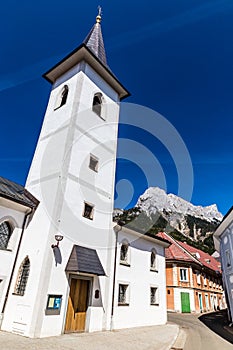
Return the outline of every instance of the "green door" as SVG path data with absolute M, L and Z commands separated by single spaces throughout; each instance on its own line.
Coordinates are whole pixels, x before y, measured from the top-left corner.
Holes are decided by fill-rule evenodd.
M 190 313 L 190 300 L 189 293 L 181 292 L 181 303 L 182 313 Z

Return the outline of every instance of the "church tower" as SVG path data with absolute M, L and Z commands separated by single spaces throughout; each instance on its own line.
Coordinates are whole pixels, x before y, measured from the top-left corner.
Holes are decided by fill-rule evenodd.
M 39 337 L 57 335 L 67 331 L 95 331 L 109 328 L 111 309 L 112 275 L 114 248 L 114 236 L 112 228 L 112 217 L 114 198 L 115 174 L 119 112 L 119 102 L 129 94 L 108 67 L 101 29 L 101 11 L 99 11 L 95 24 L 82 44 L 61 61 L 44 74 L 44 78 L 52 84 L 51 92 L 41 131 L 27 180 L 26 187 L 40 202 L 33 219 L 24 234 L 11 287 L 11 291 L 5 310 L 2 326 L 3 330 L 11 331 L 30 337 Z M 25 258 L 28 264 L 27 275 L 23 269 Z M 20 294 L 15 287 L 19 283 L 23 284 Z

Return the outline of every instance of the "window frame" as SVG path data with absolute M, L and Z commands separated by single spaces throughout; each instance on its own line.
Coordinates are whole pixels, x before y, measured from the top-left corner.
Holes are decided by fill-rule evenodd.
M 124 282 L 120 282 L 118 285 L 118 306 L 129 306 L 129 283 Z M 121 296 L 121 287 L 123 287 L 122 289 L 124 294 L 123 295 L 124 301 L 122 301 Z
M 99 158 L 95 156 L 92 154 L 90 154 L 89 163 L 89 168 L 93 171 L 97 173 L 98 173 L 99 163 Z M 91 162 L 93 161 L 96 161 L 96 163 L 94 167 L 91 166 Z
M 30 260 L 28 256 L 26 256 L 22 262 L 19 268 L 17 277 L 13 294 L 16 295 L 20 296 L 24 296 L 26 289 L 30 272 L 30 269 L 31 265 Z M 27 267 L 26 265 L 27 263 Z
M 130 266 L 129 257 L 129 250 L 130 250 L 129 248 L 130 246 L 128 242 L 127 241 L 123 241 L 121 244 L 120 249 L 120 263 L 121 265 Z M 122 251 L 123 247 L 127 247 L 125 254 L 125 256 L 122 260 Z
M 69 92 L 69 88 L 67 84 L 65 84 L 60 91 L 56 98 L 56 100 L 54 110 L 55 111 L 59 109 L 67 103 L 68 96 Z
M 197 284 L 201 285 L 201 275 L 200 271 L 197 270 L 196 273 L 196 280 Z
M 0 227 L 2 226 L 6 226 L 7 228 L 8 229 L 4 228 L 2 233 L 1 231 L 0 234 L 0 241 L 1 241 L 6 244 L 0 245 L 0 250 L 8 250 L 8 247 L 11 236 L 13 232 L 13 229 L 11 225 L 8 220 L 5 220 L 0 223 Z M 7 233 L 6 234 L 6 229 L 9 232 Z M 1 239 L 5 237 L 3 236 L 8 236 L 4 238 L 6 239 Z M 5 234 L 4 232 L 5 230 Z
M 158 272 L 157 263 L 157 253 L 155 249 L 153 249 L 151 250 L 150 259 L 150 271 Z M 152 260 L 152 256 L 154 256 L 154 259 L 152 263 Z
M 231 267 L 231 259 L 230 250 L 228 249 L 225 250 L 226 264 L 226 266 L 229 270 Z
M 84 205 L 83 212 L 82 216 L 86 219 L 91 220 L 93 221 L 94 217 L 94 207 L 96 207 L 92 204 L 88 202 L 84 201 Z M 85 215 L 86 209 L 85 209 L 88 205 L 91 209 L 91 210 L 89 215 Z
M 150 305 L 153 306 L 159 306 L 159 288 L 156 286 L 150 286 Z
M 103 120 L 105 121 L 106 120 L 105 116 L 104 99 L 102 92 L 97 92 L 93 95 L 92 104 L 92 111 L 99 117 Z M 98 103 L 95 103 L 95 99 L 98 99 Z
M 180 266 L 179 271 L 180 282 L 189 282 L 188 269 L 189 268 L 181 267 Z M 183 273 L 181 272 L 185 272 L 185 276 L 182 276 Z M 183 278 L 184 277 L 186 278 Z

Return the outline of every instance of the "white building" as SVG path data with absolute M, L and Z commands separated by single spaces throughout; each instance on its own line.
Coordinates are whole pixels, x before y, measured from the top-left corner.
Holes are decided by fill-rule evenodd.
M 162 239 L 145 236 L 112 223 L 119 110 L 119 102 L 130 94 L 108 68 L 100 25 L 101 18 L 98 14 L 95 24 L 85 40 L 78 48 L 47 72 L 44 76 L 53 85 L 35 153 L 27 180 L 26 187 L 40 202 L 33 219 L 23 236 L 10 286 L 9 295 L 4 310 L 1 329 L 31 337 L 42 337 L 77 331 L 95 331 L 136 326 L 162 324 L 166 323 L 166 294 L 164 249 L 170 244 Z M 30 269 L 28 279 L 19 292 L 15 289 L 18 279 L 18 272 L 26 256 Z
M 216 250 L 220 253 L 221 263 L 222 269 L 223 285 L 225 290 L 226 298 L 228 306 L 229 314 L 232 323 L 233 321 L 233 206 L 223 219 L 221 223 L 218 227 L 214 234 L 214 241 Z
M 0 269 L 0 315 L 4 314 L 5 307 L 8 300 L 11 282 L 12 282 L 13 273 L 15 272 L 15 266 L 23 237 L 25 234 L 25 230 L 33 216 L 36 209 L 39 203 L 30 193 L 21 186 L 0 176 L 0 262 L 1 260 Z M 27 258 L 22 262 L 20 270 L 21 272 L 25 271 L 29 267 Z M 22 286 L 18 283 L 19 279 L 17 279 L 15 286 L 15 290 L 19 290 Z M 0 316 L 0 325 L 2 320 Z M 22 282 L 23 284 L 24 279 L 23 277 Z

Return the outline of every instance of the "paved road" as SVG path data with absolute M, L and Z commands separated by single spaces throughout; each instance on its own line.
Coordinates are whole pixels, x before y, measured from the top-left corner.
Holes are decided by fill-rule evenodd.
M 204 324 L 198 319 L 198 316 L 190 314 L 182 314 L 168 313 L 168 320 L 179 325 L 184 328 L 187 333 L 187 339 L 185 345 L 184 350 L 233 350 L 233 345 L 212 331 Z

